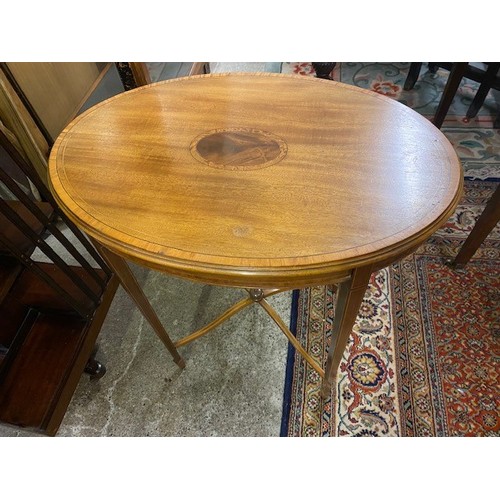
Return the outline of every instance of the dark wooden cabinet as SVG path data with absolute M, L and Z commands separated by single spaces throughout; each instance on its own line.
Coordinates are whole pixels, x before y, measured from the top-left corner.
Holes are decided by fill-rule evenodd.
M 43 200 L 39 201 L 21 188 L 18 182 L 0 164 L 0 181 L 3 186 L 3 196 L 0 200 L 0 422 L 51 435 L 56 433 L 80 378 L 87 368 L 94 376 L 104 372 L 103 367 L 93 360 L 96 340 L 118 284 L 117 279 L 84 235 L 61 213 L 44 184 L 4 133 L 0 131 L 0 143 L 3 150 L 18 166 L 21 174 L 25 175 L 38 190 Z M 34 258 L 36 253 L 47 256 L 46 262 Z M 67 264 L 67 255 L 71 255 L 74 264 Z M 5 193 L 11 193 L 10 199 L 6 199 Z

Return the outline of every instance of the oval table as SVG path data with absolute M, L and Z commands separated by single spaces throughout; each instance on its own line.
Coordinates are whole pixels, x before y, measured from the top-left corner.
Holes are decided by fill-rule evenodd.
M 371 273 L 412 252 L 451 216 L 460 198 L 463 181 L 462 168 L 455 152 L 445 136 L 426 119 L 404 105 L 376 93 L 340 83 L 301 76 L 259 73 L 197 75 L 144 86 L 103 101 L 72 121 L 59 136 L 50 154 L 49 185 L 63 212 L 91 238 L 180 366 L 185 366 L 177 348 L 197 338 L 253 302 L 262 306 L 304 357 L 323 378 L 322 396 L 328 395 L 364 295 Z M 207 326 L 174 343 L 167 334 L 126 264 L 127 260 L 180 277 L 209 284 L 246 288 L 249 295 Z M 337 302 L 331 343 L 325 368 L 318 365 L 299 343 L 265 298 L 280 291 L 338 282 Z

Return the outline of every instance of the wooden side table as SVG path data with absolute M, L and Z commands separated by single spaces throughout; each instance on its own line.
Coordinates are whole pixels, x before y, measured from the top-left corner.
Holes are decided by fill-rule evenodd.
M 327 398 L 372 272 L 413 251 L 451 216 L 460 198 L 463 180 L 460 163 L 451 145 L 440 131 L 420 115 L 401 104 L 373 92 L 331 81 L 292 75 L 250 73 L 195 76 L 144 86 L 100 103 L 73 121 L 57 139 L 49 161 L 50 186 L 63 211 L 93 239 L 180 366 L 184 363 L 177 349 L 201 336 L 243 308 L 255 303 L 263 307 L 302 355 L 324 379 L 322 394 Z M 210 284 L 246 288 L 249 295 L 208 326 L 174 343 L 164 330 L 129 270 L 125 259 L 180 277 Z M 286 290 L 327 283 L 339 283 L 334 330 L 326 367 L 318 366 L 266 300 L 269 295 Z

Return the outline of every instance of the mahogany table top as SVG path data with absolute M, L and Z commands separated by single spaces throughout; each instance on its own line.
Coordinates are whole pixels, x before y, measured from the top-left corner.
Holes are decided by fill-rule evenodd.
M 429 237 L 453 212 L 461 193 L 463 173 L 456 153 L 444 135 L 425 118 L 404 105 L 376 93 L 340 83 L 300 76 L 258 73 L 235 73 L 197 76 L 165 81 L 126 92 L 96 105 L 71 122 L 56 140 L 49 160 L 49 180 L 52 191 L 64 212 L 84 231 L 116 253 L 141 264 L 187 278 L 233 286 L 296 286 L 330 282 L 358 266 L 393 261 Z

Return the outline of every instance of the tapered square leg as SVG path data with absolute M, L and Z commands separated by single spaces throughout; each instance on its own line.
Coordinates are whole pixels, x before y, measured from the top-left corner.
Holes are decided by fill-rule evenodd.
M 112 270 L 116 273 L 122 285 L 156 333 L 173 357 L 175 363 L 181 368 L 185 368 L 185 362 L 178 352 L 174 344 L 165 330 L 158 317 L 125 260 L 121 257 L 107 249 L 94 240 L 93 241 L 95 245 Z
M 334 380 L 351 333 L 369 282 L 372 270 L 371 266 L 360 268 L 354 270 L 349 280 L 342 282 L 338 285 L 337 298 L 331 342 L 328 354 L 324 377 L 321 389 L 321 395 L 325 401 L 330 395 L 332 384 Z

